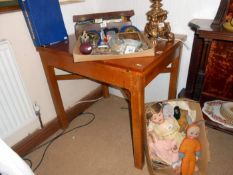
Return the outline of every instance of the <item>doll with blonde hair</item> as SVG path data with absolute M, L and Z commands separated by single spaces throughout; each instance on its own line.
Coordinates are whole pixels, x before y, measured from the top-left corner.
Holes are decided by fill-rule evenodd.
M 181 132 L 179 132 L 180 128 L 179 124 L 178 123 L 174 117 L 172 117 L 164 118 L 162 104 L 158 103 L 154 103 L 150 108 L 146 115 L 148 119 L 150 122 L 149 130 L 154 132 L 155 135 L 161 140 L 175 140 L 178 148 L 180 148 L 179 147 L 185 136 L 185 134 Z
M 169 165 L 171 165 L 175 171 L 179 170 L 180 164 L 179 155 L 178 151 L 181 143 L 185 136 L 185 134 L 179 132 L 180 128 L 180 127 L 175 118 L 171 116 L 172 117 L 167 117 L 165 118 L 163 114 L 163 107 L 161 103 L 155 103 L 153 104 L 147 108 L 146 115 L 148 123 L 148 127 L 147 136 L 148 143 L 149 155 L 152 160 L 157 158 L 158 157 Z

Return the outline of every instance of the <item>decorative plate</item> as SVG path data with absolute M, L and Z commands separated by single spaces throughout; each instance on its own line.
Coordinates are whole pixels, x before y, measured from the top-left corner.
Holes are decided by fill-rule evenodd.
M 233 128 L 233 123 L 229 120 L 227 120 L 222 114 L 221 116 L 220 109 L 223 103 L 226 103 L 226 101 L 216 100 L 213 101 L 206 102 L 205 101 L 204 106 L 202 109 L 203 113 L 211 120 L 224 126 L 229 128 Z
M 136 27 L 132 25 L 128 25 L 130 26 L 125 26 L 121 27 L 120 32 L 140 32 L 140 30 Z
M 221 115 L 225 117 L 226 119 L 227 120 L 231 122 L 233 125 L 233 102 L 226 102 L 222 104 L 220 110 Z

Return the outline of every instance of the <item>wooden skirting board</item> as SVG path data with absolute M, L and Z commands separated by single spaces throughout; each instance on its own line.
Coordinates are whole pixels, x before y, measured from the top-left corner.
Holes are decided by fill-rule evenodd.
M 30 135 L 25 138 L 21 141 L 12 147 L 13 150 L 21 156 L 25 156 L 28 153 L 34 148 L 40 144 L 52 135 L 61 128 L 57 116 L 56 118 L 49 122 L 45 127 L 41 129 L 36 131 Z M 86 109 L 94 103 L 95 102 L 91 102 L 89 103 L 84 103 L 78 104 L 74 106 L 67 110 L 66 111 L 67 116 L 68 118 L 69 123 L 70 122 Z M 80 100 L 89 100 L 96 99 L 102 96 L 103 96 L 103 91 L 101 87 L 98 87 L 93 91 L 83 98 Z

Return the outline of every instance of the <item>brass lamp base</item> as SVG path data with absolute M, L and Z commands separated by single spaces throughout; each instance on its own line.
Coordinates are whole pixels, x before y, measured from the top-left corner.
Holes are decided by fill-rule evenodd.
M 169 22 L 165 22 L 166 18 L 167 20 L 167 16 L 168 12 L 167 11 L 162 9 L 162 5 L 161 1 L 163 0 L 151 0 L 152 4 L 151 6 L 151 10 L 148 12 L 147 13 L 147 18 L 149 22 L 146 24 L 145 29 L 145 33 L 148 38 L 154 41 L 155 41 L 159 38 L 163 38 L 168 40 L 169 41 L 173 41 L 174 39 L 174 35 L 171 31 L 171 28 Z

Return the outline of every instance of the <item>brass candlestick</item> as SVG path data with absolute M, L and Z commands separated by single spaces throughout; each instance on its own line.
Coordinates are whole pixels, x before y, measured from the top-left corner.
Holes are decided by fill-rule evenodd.
M 171 31 L 170 25 L 169 22 L 166 22 L 168 12 L 167 11 L 162 9 L 162 5 L 161 1 L 163 0 L 149 0 L 152 2 L 151 9 L 148 13 L 147 11 L 147 18 L 149 22 L 146 24 L 145 29 L 145 33 L 147 37 L 155 42 L 160 37 L 166 39 L 168 39 L 168 41 L 173 41 L 174 39 L 174 35 Z

